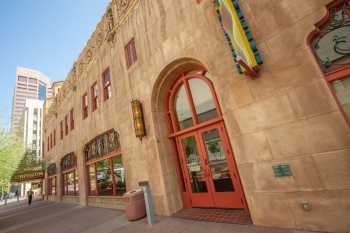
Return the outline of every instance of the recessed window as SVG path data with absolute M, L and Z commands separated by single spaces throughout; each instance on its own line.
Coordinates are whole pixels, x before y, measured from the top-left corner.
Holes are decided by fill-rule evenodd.
M 63 134 L 64 136 L 63 129 L 63 121 L 61 121 L 60 124 L 60 135 L 61 141 L 63 138 Z
M 132 39 L 131 39 L 125 47 L 125 56 L 126 60 L 127 68 L 131 67 L 135 62 L 136 64 L 137 59 L 137 55 L 136 51 L 134 38 Z
M 53 143 L 55 147 L 56 143 L 56 129 L 54 129 L 53 139 L 54 143 Z
M 70 112 L 70 130 L 73 130 L 75 126 L 74 115 L 74 109 L 71 109 Z
M 92 111 L 95 111 L 98 107 L 98 87 L 96 82 L 93 86 L 92 84 L 91 91 L 91 95 L 92 107 Z
M 69 128 L 68 125 L 68 115 L 66 115 L 65 118 L 65 135 L 68 135 Z
M 53 177 L 49 177 L 48 180 L 48 195 L 56 195 L 56 191 L 57 183 L 56 176 L 51 176 Z
M 88 96 L 86 92 L 82 97 L 82 115 L 83 119 L 87 118 L 88 116 Z
M 112 94 L 111 86 L 111 82 L 110 71 L 108 67 L 103 74 L 102 81 L 103 87 L 103 91 L 104 101 L 105 101 L 111 98 Z
M 53 147 L 53 136 L 51 132 L 50 137 L 50 149 L 54 148 Z

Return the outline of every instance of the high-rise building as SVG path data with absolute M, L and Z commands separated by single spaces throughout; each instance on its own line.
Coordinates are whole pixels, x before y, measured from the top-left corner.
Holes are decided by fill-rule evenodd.
M 41 147 L 42 143 L 42 137 L 43 115 L 43 110 L 44 100 L 26 99 L 24 115 L 24 128 L 23 132 L 24 136 L 24 144 L 26 149 L 36 154 L 37 158 L 42 158 L 42 151 Z
M 21 129 L 24 125 L 23 119 L 23 115 L 26 105 L 26 99 L 35 99 L 44 101 L 48 97 L 52 95 L 52 91 L 48 77 L 40 72 L 36 70 L 21 67 L 17 67 L 16 74 L 16 82 L 13 99 L 12 115 L 11 120 L 11 130 L 14 131 Z

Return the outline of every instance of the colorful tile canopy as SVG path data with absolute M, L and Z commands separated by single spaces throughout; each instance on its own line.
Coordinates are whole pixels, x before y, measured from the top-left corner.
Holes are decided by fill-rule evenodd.
M 256 77 L 260 66 L 263 62 L 254 42 L 249 29 L 248 24 L 241 10 L 239 5 L 238 0 L 215 0 L 214 2 L 216 11 L 221 24 L 224 31 L 225 36 L 231 48 L 232 53 L 237 69 L 240 74 L 245 74 L 252 77 Z

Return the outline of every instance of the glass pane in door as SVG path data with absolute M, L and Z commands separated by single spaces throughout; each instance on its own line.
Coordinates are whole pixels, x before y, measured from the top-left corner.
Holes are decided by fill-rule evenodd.
M 208 157 L 208 165 L 210 168 L 216 192 L 230 192 L 234 191 L 234 189 L 231 177 L 226 158 L 225 153 L 224 147 L 223 147 L 221 138 L 217 129 L 213 129 L 203 133 L 203 138 L 207 153 Z
M 200 163 L 199 153 L 198 153 L 196 140 L 194 136 L 191 136 L 183 139 L 182 138 L 182 142 L 184 150 L 188 172 L 192 190 L 193 193 L 199 193 L 208 192 L 207 186 L 205 178 L 205 173 Z
M 175 100 L 175 108 L 178 121 L 178 122 L 180 129 L 185 129 L 190 127 L 193 125 L 192 120 L 192 113 L 190 109 L 190 107 L 184 85 L 182 85 L 179 89 L 176 95 Z
M 206 83 L 206 82 L 201 79 L 197 78 L 193 78 L 189 80 L 189 84 L 194 104 L 198 120 L 198 124 L 218 117 L 215 104 L 209 87 Z

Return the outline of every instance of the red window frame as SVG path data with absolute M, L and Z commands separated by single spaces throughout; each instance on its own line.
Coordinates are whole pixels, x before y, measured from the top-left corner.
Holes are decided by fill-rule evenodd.
M 70 111 L 70 130 L 73 130 L 75 126 L 74 117 L 74 110 L 73 107 Z
M 50 151 L 53 147 L 53 136 L 51 131 L 50 136 Z
M 118 157 L 118 156 L 122 157 L 122 153 L 118 150 L 118 151 L 110 153 L 110 155 L 107 155 L 101 158 L 90 161 L 85 163 L 85 167 L 87 176 L 87 180 L 88 196 L 92 197 L 95 196 L 103 196 L 99 194 L 99 190 L 97 177 L 96 166 L 97 162 L 105 160 L 108 160 L 109 164 L 109 167 L 113 174 L 112 173 L 113 191 L 113 195 L 109 195 L 107 196 L 116 197 L 120 197 L 123 195 L 118 195 L 117 192 L 117 184 L 115 179 L 113 163 L 113 158 Z M 96 187 L 96 194 L 94 195 L 92 194 L 90 186 L 91 183 L 90 180 L 89 166 L 93 166 L 95 173 L 95 180 L 94 180 Z
M 336 92 L 332 84 L 332 82 L 350 77 L 350 67 L 343 67 L 339 68 L 335 67 L 331 67 L 328 71 L 325 70 L 320 62 L 316 53 L 312 45 L 315 39 L 316 40 L 320 34 L 320 31 L 328 24 L 331 19 L 331 9 L 335 7 L 340 7 L 345 2 L 338 0 L 334 0 L 326 6 L 327 10 L 326 16 L 317 23 L 315 25 L 316 29 L 312 32 L 310 34 L 308 38 L 308 43 L 309 47 L 317 62 L 320 69 L 324 75 L 324 78 L 337 104 L 340 111 L 348 126 L 350 127 L 350 118 L 346 114 L 336 94 Z M 346 57 L 344 62 L 350 61 L 350 57 Z M 350 11 L 348 14 L 350 15 Z
M 135 41 L 133 37 L 127 44 L 124 49 L 125 50 L 125 54 L 126 64 L 128 69 L 134 64 L 136 63 L 137 59 L 137 54 L 135 45 Z
M 48 135 L 47 140 L 47 151 L 50 151 L 50 138 Z
M 57 193 L 57 179 L 55 174 L 54 176 L 52 176 L 48 177 L 48 195 L 56 195 Z
M 91 87 L 91 99 L 92 107 L 92 111 L 93 113 L 96 109 L 97 111 L 98 105 L 98 89 L 97 82 L 95 82 Z
M 112 93 L 111 86 L 111 78 L 110 69 L 108 68 L 103 72 L 102 76 L 102 80 L 103 92 L 104 101 L 105 101 L 111 98 Z
M 56 145 L 56 129 L 54 129 L 53 137 L 53 141 L 55 141 L 53 143 L 55 147 Z
M 65 115 L 65 135 L 68 135 L 69 130 L 68 121 L 68 115 Z
M 82 119 L 86 119 L 88 116 L 88 96 L 87 91 L 82 97 Z
M 76 178 L 77 174 L 77 170 L 78 169 L 75 168 L 62 172 L 62 191 L 63 189 L 62 195 L 67 196 L 78 196 L 79 194 L 79 182 Z M 69 192 L 68 187 L 68 182 L 67 182 L 69 174 L 70 174 L 73 173 L 73 175 L 74 189 L 73 194 Z
M 62 141 L 64 135 L 63 128 L 63 121 L 60 121 L 60 137 Z

